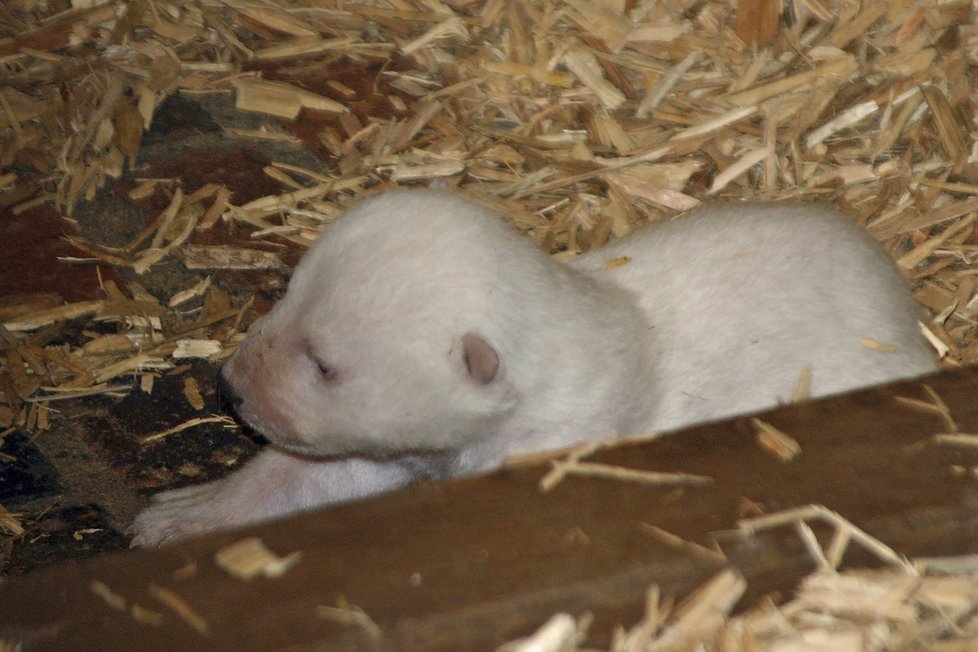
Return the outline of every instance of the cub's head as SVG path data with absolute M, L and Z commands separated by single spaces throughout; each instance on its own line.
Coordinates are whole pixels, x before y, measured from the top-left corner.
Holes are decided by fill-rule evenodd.
M 298 265 L 285 298 L 252 326 L 245 340 L 221 371 L 241 417 L 275 443 L 297 452 L 323 456 L 352 454 L 385 455 L 416 451 L 453 451 L 491 436 L 496 425 L 513 410 L 520 397 L 508 373 L 507 359 L 519 334 L 508 326 L 519 318 L 511 295 L 520 289 L 501 279 L 520 277 L 520 258 L 541 256 L 497 217 L 459 197 L 448 193 L 397 191 L 362 202 L 334 222 Z

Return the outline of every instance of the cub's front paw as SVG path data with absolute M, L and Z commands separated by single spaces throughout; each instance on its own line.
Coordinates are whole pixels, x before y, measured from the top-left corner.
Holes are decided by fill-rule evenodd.
M 228 525 L 231 520 L 227 515 L 221 513 L 218 496 L 222 481 L 217 481 L 206 484 L 162 492 L 152 497 L 152 505 L 138 514 L 133 524 L 134 537 L 130 547 L 155 547 L 181 539 Z

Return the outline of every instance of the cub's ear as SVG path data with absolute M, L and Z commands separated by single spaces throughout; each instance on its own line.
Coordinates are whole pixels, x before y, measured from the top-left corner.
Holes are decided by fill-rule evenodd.
M 496 350 L 480 335 L 469 331 L 461 337 L 463 352 L 463 359 L 469 375 L 479 383 L 485 385 L 492 381 L 496 376 L 499 365 L 499 358 Z

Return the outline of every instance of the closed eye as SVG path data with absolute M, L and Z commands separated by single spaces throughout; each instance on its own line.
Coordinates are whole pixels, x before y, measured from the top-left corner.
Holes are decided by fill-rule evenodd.
M 320 359 L 314 358 L 314 361 L 320 374 L 324 379 L 331 380 L 335 378 L 336 374 L 335 367 Z
M 333 380 L 336 376 L 336 367 L 323 357 L 313 352 L 312 347 L 306 344 L 306 356 L 315 367 L 322 378 L 326 380 Z

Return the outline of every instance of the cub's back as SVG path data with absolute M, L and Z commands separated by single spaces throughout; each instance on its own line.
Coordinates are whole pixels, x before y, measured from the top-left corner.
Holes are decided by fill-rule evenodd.
M 936 367 L 932 354 L 918 327 L 919 309 L 898 269 L 885 251 L 860 227 L 832 209 L 812 204 L 711 204 L 675 219 L 646 227 L 572 262 L 573 267 L 623 285 L 635 293 L 651 324 L 650 343 L 656 354 L 661 392 L 669 392 L 662 427 L 765 407 L 788 395 L 805 367 L 811 368 L 813 397 L 933 371 Z M 871 343 L 887 345 L 882 350 Z

